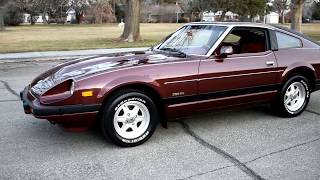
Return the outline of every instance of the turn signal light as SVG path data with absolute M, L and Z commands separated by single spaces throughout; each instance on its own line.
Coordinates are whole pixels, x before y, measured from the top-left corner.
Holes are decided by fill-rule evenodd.
M 93 91 L 83 91 L 82 94 L 83 97 L 89 97 L 93 96 Z

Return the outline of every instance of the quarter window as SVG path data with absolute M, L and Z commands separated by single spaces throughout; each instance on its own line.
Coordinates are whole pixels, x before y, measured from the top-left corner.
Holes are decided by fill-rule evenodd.
M 294 48 L 298 48 L 302 47 L 302 43 L 301 43 L 300 39 L 294 37 L 280 32 L 276 32 L 276 35 L 278 44 L 278 48 L 281 49 Z

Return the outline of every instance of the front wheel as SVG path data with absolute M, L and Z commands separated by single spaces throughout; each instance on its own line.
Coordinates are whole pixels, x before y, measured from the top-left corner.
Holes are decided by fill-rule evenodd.
M 135 90 L 126 90 L 119 93 L 111 98 L 107 103 L 103 112 L 101 124 L 103 134 L 112 140 L 116 144 L 120 146 L 130 147 L 139 145 L 143 143 L 149 139 L 152 135 L 155 130 L 158 120 L 158 114 L 157 109 L 152 99 L 143 93 Z
M 308 104 L 310 97 L 310 88 L 308 80 L 305 77 L 298 75 L 292 77 L 284 84 L 280 93 L 281 93 L 275 105 L 276 105 L 277 110 L 280 114 L 281 115 L 287 117 L 294 117 L 299 115 L 304 111 Z

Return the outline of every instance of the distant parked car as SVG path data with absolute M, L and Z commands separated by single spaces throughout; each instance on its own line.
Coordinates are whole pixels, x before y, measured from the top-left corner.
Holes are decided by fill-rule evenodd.
M 311 19 L 309 18 L 304 18 L 303 16 L 302 21 L 302 23 L 310 23 L 311 21 Z
M 72 61 L 59 65 L 37 77 L 20 93 L 25 113 L 32 113 L 35 117 L 48 120 L 70 130 L 83 130 L 98 122 L 104 135 L 120 146 L 135 146 L 141 144 L 151 137 L 159 121 L 164 127 L 168 118 L 173 118 L 192 114 L 196 112 L 205 111 L 219 108 L 239 106 L 256 103 L 273 103 L 272 107 L 282 115 L 288 117 L 293 117 L 302 113 L 307 106 L 310 98 L 310 93 L 320 89 L 320 45 L 300 34 L 278 27 L 260 24 L 242 23 L 208 23 L 202 22 L 186 24 L 155 47 L 145 52 L 132 52 L 91 57 Z

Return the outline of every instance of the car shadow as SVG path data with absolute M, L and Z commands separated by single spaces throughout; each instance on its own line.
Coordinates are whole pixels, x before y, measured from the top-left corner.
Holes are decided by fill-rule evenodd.
M 216 119 L 222 120 L 220 118 L 228 114 L 228 123 L 234 124 L 239 123 L 246 121 L 255 121 L 256 115 L 261 116 L 265 118 L 277 120 L 276 116 L 269 107 L 268 105 L 260 105 L 243 108 L 227 109 L 212 111 L 178 119 L 170 119 L 168 122 L 168 129 L 164 128 L 159 124 L 156 130 L 154 135 L 145 144 L 162 143 L 174 139 L 178 139 L 182 136 L 190 136 L 185 133 L 182 126 L 176 121 L 182 121 L 191 125 L 197 123 L 204 125 L 208 124 Z M 50 144 L 59 144 L 63 146 L 71 146 L 75 147 L 82 146 L 94 147 L 107 148 L 119 148 L 118 146 L 114 145 L 110 139 L 104 137 L 101 131 L 98 126 L 94 126 L 94 127 L 85 132 L 69 132 L 65 131 L 57 125 L 51 125 L 46 122 L 39 122 L 39 120 L 35 120 L 38 122 L 33 121 L 31 125 L 27 125 L 30 126 L 23 129 L 28 129 L 28 135 L 31 141 L 33 139 L 36 141 L 42 142 L 41 145 Z M 242 119 L 237 117 L 241 117 L 246 116 Z M 249 115 L 254 113 L 254 116 Z

